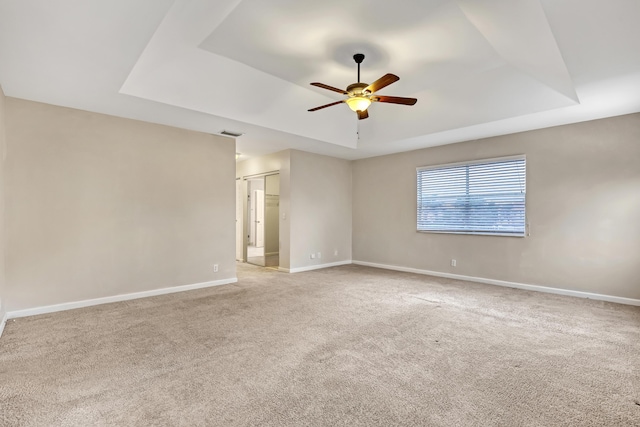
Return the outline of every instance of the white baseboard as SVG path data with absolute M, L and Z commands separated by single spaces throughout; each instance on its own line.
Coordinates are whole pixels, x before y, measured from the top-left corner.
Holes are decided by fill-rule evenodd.
M 86 307 L 110 303 L 161 295 L 186 291 L 228 284 L 237 282 L 237 277 L 232 278 L 199 283 L 152 290 L 112 296 L 52 305 L 12 311 L 8 312 L 6 318 L 10 319 L 37 315 Z
M 308 271 L 338 266 L 352 264 L 352 260 L 344 260 L 346 261 L 341 261 L 330 263 L 302 267 L 294 268 L 290 269 L 279 267 L 279 271 L 282 271 L 288 273 L 295 273 Z
M 520 283 L 455 274 L 417 269 L 413 268 L 374 263 L 354 260 L 353 264 L 398 271 L 420 274 L 453 279 L 494 285 L 540 292 L 556 294 L 617 303 L 636 306 L 640 306 L 640 299 L 636 299 L 599 294 L 572 290 Z
M 8 316 L 5 312 L 5 314 L 0 322 L 0 339 L 1 337 L 3 332 L 7 321 L 8 320 Z

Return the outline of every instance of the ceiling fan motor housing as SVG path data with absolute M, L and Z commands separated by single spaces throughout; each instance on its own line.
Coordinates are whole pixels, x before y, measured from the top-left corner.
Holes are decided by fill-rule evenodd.
M 360 96 L 365 95 L 364 89 L 369 86 L 367 83 L 354 83 L 350 85 L 346 88 L 346 90 L 350 96 Z

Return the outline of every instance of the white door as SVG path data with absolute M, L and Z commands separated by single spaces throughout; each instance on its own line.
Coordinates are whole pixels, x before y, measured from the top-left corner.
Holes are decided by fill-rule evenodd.
M 243 260 L 243 223 L 242 225 L 243 213 L 242 180 L 236 180 L 236 260 L 241 261 Z
M 254 194 L 255 220 L 255 247 L 264 247 L 264 190 L 254 190 Z

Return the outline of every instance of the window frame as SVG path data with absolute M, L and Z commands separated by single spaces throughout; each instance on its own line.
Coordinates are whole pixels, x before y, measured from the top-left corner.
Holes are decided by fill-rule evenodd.
M 527 163 L 525 154 L 513 155 L 457 162 L 433 165 L 416 167 L 415 183 L 416 205 L 415 211 L 416 215 L 415 224 L 416 228 L 416 232 L 421 233 L 446 234 L 465 235 L 476 235 L 523 238 L 529 236 L 529 228 L 527 202 Z M 524 226 L 521 234 L 480 231 L 458 231 L 436 230 L 422 230 L 418 229 L 418 201 L 420 196 L 418 193 L 418 178 L 421 171 L 462 166 L 482 164 L 502 162 L 513 160 L 524 160 Z

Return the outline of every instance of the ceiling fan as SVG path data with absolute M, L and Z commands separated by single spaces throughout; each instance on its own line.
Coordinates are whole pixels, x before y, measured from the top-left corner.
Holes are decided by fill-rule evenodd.
M 413 105 L 417 103 L 417 98 L 410 98 L 390 96 L 375 95 L 375 92 L 399 80 L 399 77 L 393 74 L 387 74 L 370 84 L 360 82 L 360 65 L 365 58 L 364 54 L 359 53 L 352 56 L 358 67 L 358 82 L 350 85 L 344 90 L 321 83 L 315 82 L 310 85 L 340 93 L 344 95 L 349 95 L 346 99 L 317 107 L 307 110 L 311 112 L 342 103 L 346 103 L 350 109 L 356 112 L 359 120 L 365 119 L 369 117 L 367 109 L 372 102 L 378 102 L 408 105 Z

